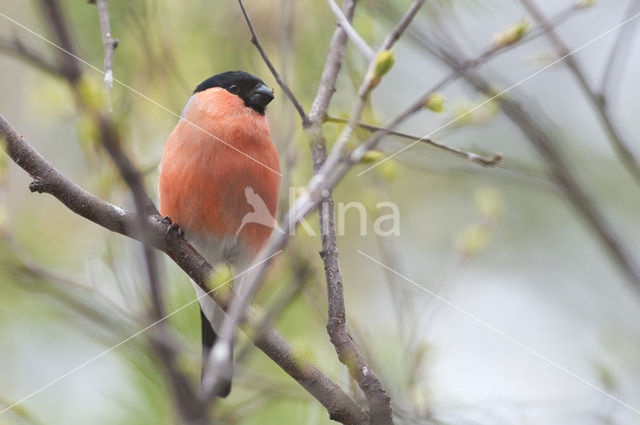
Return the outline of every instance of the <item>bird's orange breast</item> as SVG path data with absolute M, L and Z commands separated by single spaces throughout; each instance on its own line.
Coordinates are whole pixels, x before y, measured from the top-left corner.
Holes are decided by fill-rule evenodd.
M 220 238 L 235 237 L 245 215 L 253 211 L 247 200 L 245 189 L 249 187 L 263 200 L 271 215 L 275 217 L 280 180 L 280 169 L 278 155 L 270 137 L 269 125 L 266 117 L 245 106 L 243 100 L 221 88 L 212 88 L 193 95 L 183 114 L 182 118 L 169 137 L 162 159 L 159 186 L 160 212 L 182 227 L 188 239 L 191 234 L 201 237 L 210 235 Z M 272 227 L 256 223 L 245 224 L 238 235 L 252 250 L 254 256 L 268 239 L 272 231 Z

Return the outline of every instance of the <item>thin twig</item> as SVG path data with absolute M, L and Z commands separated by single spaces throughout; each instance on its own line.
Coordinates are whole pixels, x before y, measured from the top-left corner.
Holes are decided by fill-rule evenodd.
M 251 41 L 258 50 L 277 82 L 290 100 L 302 120 L 303 126 L 307 126 L 309 122 L 309 119 L 305 111 L 291 90 L 282 78 L 270 60 L 256 35 L 254 28 L 243 4 L 242 0 L 238 0 L 239 5 L 243 14 L 244 18 L 251 33 Z
M 39 0 L 45 21 L 49 26 L 53 36 L 57 41 L 57 45 L 67 52 L 74 52 L 75 48 L 71 37 L 69 29 L 64 20 L 64 15 L 58 2 L 54 0 Z M 74 83 L 78 82 L 82 73 L 82 70 L 77 60 L 73 57 L 67 54 L 58 54 L 57 58 L 60 68 L 66 79 Z
M 307 278 L 305 269 L 302 273 L 297 273 L 292 282 L 287 283 L 287 289 L 269 309 L 263 316 L 257 328 L 253 329 L 252 334 L 252 339 L 259 338 L 271 324 L 300 293 L 304 286 L 305 281 Z M 234 361 L 238 364 L 243 363 L 250 352 L 251 346 L 248 344 L 240 350 Z
M 299 148 L 295 142 L 295 134 L 297 125 L 295 112 L 290 110 L 287 105 L 283 102 L 280 111 L 282 126 L 284 129 L 280 145 L 281 157 L 283 157 L 281 170 L 282 176 L 280 188 L 288 188 L 286 193 L 281 196 L 277 212 L 277 219 L 281 220 L 282 216 L 289 206 L 290 198 L 292 196 L 292 181 L 296 165 L 299 163 Z M 280 53 L 280 66 L 282 73 L 282 79 L 285 83 L 289 82 L 292 69 L 294 53 L 294 33 L 296 0 L 280 0 L 281 5 L 280 22 L 278 34 L 278 49 Z
M 630 56 L 628 53 L 632 46 L 633 38 L 640 25 L 636 22 L 626 26 L 620 30 L 612 48 L 606 61 L 606 68 L 603 74 L 600 86 L 599 93 L 601 101 L 607 106 L 608 100 L 613 97 L 614 86 L 614 82 L 619 82 L 621 78 L 620 72 L 624 67 L 624 61 L 628 61 Z M 640 11 L 640 3 L 636 0 L 630 0 L 627 11 L 625 15 L 625 20 L 630 18 Z M 615 70 L 619 70 L 617 76 Z
M 12 55 L 45 72 L 56 77 L 63 77 L 63 72 L 59 66 L 45 57 L 40 53 L 25 45 L 19 38 L 15 37 L 12 39 L 0 37 L 0 50 Z
M 470 161 L 485 167 L 492 167 L 498 164 L 502 159 L 502 155 L 496 152 L 490 157 L 485 157 L 481 155 L 465 151 L 437 142 L 430 138 L 422 138 L 418 136 L 394 130 L 388 130 L 383 127 L 365 123 L 359 122 L 357 126 L 372 132 L 387 130 L 388 135 L 393 135 L 414 141 L 419 140 L 427 144 L 454 154 L 459 157 Z M 344 123 L 348 122 L 348 119 L 337 117 L 327 116 L 325 121 L 340 123 Z
M 166 315 L 162 294 L 162 286 L 158 269 L 156 253 L 151 246 L 151 232 L 147 225 L 145 215 L 150 212 L 155 215 L 159 215 L 157 211 L 149 211 L 149 199 L 144 189 L 140 175 L 137 169 L 121 149 L 122 144 L 112 122 L 107 118 L 103 116 L 99 119 L 101 134 L 101 141 L 104 148 L 109 154 L 132 193 L 138 220 L 136 224 L 140 229 L 143 237 L 142 246 L 148 285 L 151 297 L 151 322 L 156 324 L 151 342 L 152 347 L 160 359 L 170 382 L 170 387 L 182 420 L 197 424 L 206 425 L 210 423 L 205 405 L 201 403 L 187 378 L 179 368 L 177 362 L 177 353 L 166 323 L 163 319 Z
M 105 90 L 107 94 L 109 107 L 111 110 L 112 104 L 113 76 L 114 58 L 114 51 L 119 44 L 119 40 L 112 37 L 109 17 L 107 0 L 90 0 L 90 3 L 95 3 L 97 7 L 104 51 L 104 62 L 103 66 L 104 74 L 104 80 Z
M 413 20 L 420 9 L 424 5 L 425 0 L 416 0 L 409 8 L 405 13 L 400 20 L 393 29 L 387 36 L 383 42 L 379 50 L 386 50 L 392 47 L 395 43 L 402 35 L 408 27 Z
M 614 150 L 620 162 L 634 179 L 639 186 L 640 184 L 640 163 L 636 155 L 631 148 L 631 144 L 622 136 L 621 132 L 615 124 L 602 98 L 593 89 L 588 81 L 582 68 L 574 56 L 570 54 L 570 50 L 553 28 L 550 28 L 545 17 L 537 6 L 533 0 L 519 0 L 541 27 L 546 29 L 546 33 L 558 55 L 564 59 L 564 61 L 595 110 Z
M 329 164 L 325 163 L 307 186 L 307 194 L 298 198 L 281 225 L 283 232 L 275 234 L 259 255 L 257 264 L 253 274 L 249 276 L 242 288 L 237 300 L 231 305 L 228 311 L 228 316 L 223 323 L 217 344 L 222 355 L 218 358 L 222 359 L 230 346 L 221 344 L 232 344 L 234 339 L 235 325 L 243 315 L 248 303 L 253 297 L 270 262 L 271 255 L 285 247 L 288 238 L 287 234 L 322 201 L 326 200 L 327 193 L 346 173 L 345 167 L 337 167 L 341 154 L 341 149 L 334 150 L 334 160 Z M 363 391 L 370 401 L 370 419 L 374 419 L 378 423 L 391 423 L 391 413 L 388 397 L 382 388 L 378 379 L 367 367 L 358 367 L 356 363 L 349 361 L 354 353 L 357 355 L 357 351 L 345 330 L 342 334 L 347 336 L 345 340 L 334 341 L 337 348 L 343 355 L 338 357 L 349 366 L 350 371 L 357 377 Z M 330 185 L 325 185 L 325 178 L 329 176 L 336 171 L 340 171 L 337 178 L 333 179 Z M 366 75 L 367 86 L 372 87 L 370 77 Z M 339 296 L 334 299 L 342 300 L 342 311 L 344 311 L 343 297 Z M 361 357 L 357 356 L 360 365 L 365 364 Z M 335 277 L 331 277 L 326 283 L 335 282 Z M 217 368 L 211 368 L 215 374 Z M 337 329 L 345 329 L 343 325 Z M 348 347 L 354 349 L 344 350 Z M 341 279 L 339 287 L 341 290 Z M 348 353 L 349 359 L 345 357 Z
M 575 12 L 584 9 L 574 4 L 560 12 L 543 27 L 539 26 L 521 39 L 513 43 L 502 45 L 493 44 L 485 49 L 475 58 L 463 60 L 447 75 L 435 84 L 414 103 L 386 126 L 384 131 L 374 135 L 370 141 L 372 145 L 377 144 L 379 139 L 391 133 L 396 126 L 423 108 L 425 103 L 432 94 L 443 89 L 458 79 L 467 70 L 478 67 L 499 55 L 523 43 L 535 39 L 566 20 Z M 437 54 L 429 43 L 425 41 L 425 36 L 417 31 L 409 29 L 408 34 L 417 44 L 424 48 L 432 54 Z M 411 144 L 366 169 L 357 175 L 361 175 L 374 168 L 385 161 L 429 137 L 430 133 L 414 140 Z M 353 154 L 357 154 L 356 161 L 366 153 L 364 147 L 367 143 L 363 143 Z
M 254 340 L 255 344 L 325 406 L 331 418 L 345 424 L 359 425 L 366 422 L 366 417 L 361 409 L 335 384 L 309 363 L 302 360 L 284 339 L 273 330 L 269 328 L 259 340 Z M 73 211 L 112 230 L 143 240 L 145 236 L 135 224 L 137 217 L 94 197 L 70 182 L 68 186 L 60 186 L 58 180 L 54 183 L 48 179 L 41 178 L 39 174 L 30 173 L 36 177 L 31 187 L 35 191 L 52 193 Z M 153 228 L 153 246 L 164 251 L 196 282 L 205 290 L 207 281 L 212 272 L 211 266 L 184 241 L 165 236 L 168 227 L 159 221 L 159 216 L 152 214 L 147 217 L 147 225 Z M 214 294 L 209 294 L 225 311 L 235 304 L 242 305 L 234 295 L 231 299 Z M 7 138 L 20 141 L 19 146 L 24 149 L 24 142 L 2 118 L 0 122 L 0 130 L 6 130 Z M 241 323 L 252 323 L 255 319 L 255 314 L 248 308 Z M 26 151 L 28 157 L 41 157 L 29 147 Z M 303 210 L 308 214 L 315 206 L 310 203 L 304 205 Z M 258 279 L 262 276 L 269 262 L 263 262 Z M 284 245 L 286 237 L 277 240 L 276 244 Z M 74 195 L 67 192 L 71 188 L 81 192 Z M 14 159 L 20 165 L 24 165 L 24 158 Z M 8 149 L 14 148 L 16 144 L 9 143 Z M 63 179 L 66 180 L 65 176 L 57 175 Z M 45 169 L 52 167 L 48 163 Z M 48 171 L 47 176 L 51 177 Z
M 326 57 L 320 83 L 317 90 L 314 100 L 310 109 L 309 116 L 311 120 L 316 127 L 316 131 L 321 131 L 321 125 L 333 95 L 336 90 L 336 83 L 346 51 L 347 34 L 342 27 L 337 26 L 332 36 Z M 352 19 L 356 4 L 356 0 L 346 0 L 343 6 L 343 14 L 350 20 Z M 326 143 L 324 149 L 326 158 Z
M 334 0 L 326 0 L 337 20 L 338 25 L 339 25 L 354 44 L 364 55 L 369 62 L 374 60 L 375 54 L 373 50 L 368 44 L 358 33 L 353 27 L 350 20 L 345 15 L 338 5 L 336 4 Z

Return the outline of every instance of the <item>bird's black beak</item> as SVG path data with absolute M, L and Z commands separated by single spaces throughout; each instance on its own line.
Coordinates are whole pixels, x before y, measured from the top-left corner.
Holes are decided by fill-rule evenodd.
M 260 84 L 250 93 L 249 98 L 249 106 L 262 114 L 263 114 L 266 107 L 274 98 L 273 90 L 269 88 L 264 84 Z

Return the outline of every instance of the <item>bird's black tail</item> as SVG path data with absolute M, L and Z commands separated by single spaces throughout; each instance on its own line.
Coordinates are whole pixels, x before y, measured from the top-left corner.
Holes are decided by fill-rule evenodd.
M 207 318 L 201 308 L 200 310 L 201 316 L 202 346 L 203 350 L 202 363 L 201 380 L 204 375 L 205 364 L 208 358 L 210 352 L 217 338 L 217 334 L 213 328 L 211 323 Z M 230 393 L 231 389 L 231 382 L 229 382 L 218 394 L 219 397 L 226 397 Z

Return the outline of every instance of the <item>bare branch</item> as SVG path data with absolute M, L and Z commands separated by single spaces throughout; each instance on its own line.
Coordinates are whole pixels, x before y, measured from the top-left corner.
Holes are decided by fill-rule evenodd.
M 65 17 L 57 0 L 46 0 L 48 11 L 56 11 L 54 15 L 49 16 L 51 25 L 55 30 L 64 47 L 63 64 L 70 60 L 76 64 L 72 69 L 71 64 L 67 65 L 71 71 L 63 73 L 74 95 L 78 105 L 97 128 L 100 142 L 116 165 L 122 177 L 130 189 L 135 204 L 137 222 L 133 224 L 140 229 L 143 243 L 141 247 L 144 255 L 147 280 L 151 297 L 151 305 L 150 320 L 155 324 L 150 342 L 163 367 L 170 385 L 171 394 L 182 420 L 204 425 L 208 422 L 206 406 L 199 401 L 190 385 L 189 380 L 177 366 L 177 354 L 173 340 L 164 321 L 165 314 L 155 253 L 151 245 L 151 235 L 146 222 L 146 215 L 159 215 L 154 205 L 147 195 L 142 183 L 140 174 L 121 148 L 120 134 L 109 115 L 87 100 L 82 94 L 77 83 L 82 77 L 82 68 L 77 65 L 75 53 Z M 113 64 L 113 46 L 104 50 L 105 64 Z M 100 24 L 103 29 L 109 27 L 108 16 L 105 9 L 100 12 Z M 101 7 L 106 8 L 106 4 L 101 3 Z M 107 74 L 111 82 L 113 76 Z
M 328 317 L 327 330 L 341 362 L 345 364 L 365 395 L 369 404 L 369 419 L 372 424 L 392 424 L 392 415 L 389 397 L 386 393 L 379 379 L 372 371 L 358 351 L 354 342 L 347 331 L 343 289 L 336 235 L 333 199 L 330 192 L 331 184 L 327 184 L 321 194 L 323 199 L 319 213 L 322 243 L 321 255 L 324 263 L 328 295 Z M 320 122 L 326 113 L 331 95 L 335 89 L 335 83 L 342 59 L 346 38 L 335 31 L 325 65 L 322 82 L 312 108 L 316 125 L 309 133 L 312 139 L 312 148 L 315 176 L 322 176 L 325 169 L 337 168 L 342 157 L 342 152 L 350 138 L 355 124 L 359 121 L 362 109 L 371 91 L 375 86 L 372 78 L 376 57 L 370 56 L 368 70 L 360 87 L 347 126 L 339 136 L 332 153 L 333 161 L 328 161 L 326 142 L 323 137 Z M 405 30 L 424 1 L 417 0 L 410 8 L 379 48 L 379 52 L 389 49 Z M 339 180 L 355 162 L 351 161 L 344 168 Z M 349 34 L 350 25 L 341 24 L 343 31 Z
M 401 37 L 404 32 L 413 20 L 416 15 L 426 0 L 416 0 L 410 7 L 393 29 L 388 35 L 385 39 L 380 48 L 380 50 L 386 50 L 390 48 L 394 45 L 397 40 Z
M 199 400 L 184 373 L 178 368 L 176 346 L 164 320 L 166 316 L 162 295 L 162 286 L 158 270 L 156 254 L 151 245 L 152 234 L 147 225 L 145 216 L 149 214 L 160 216 L 145 191 L 139 172 L 123 151 L 119 133 L 110 119 L 101 114 L 98 118 L 101 143 L 112 159 L 129 188 L 133 196 L 136 212 L 137 221 L 135 225 L 142 230 L 142 247 L 151 302 L 150 320 L 155 324 L 151 340 L 151 346 L 160 359 L 170 383 L 170 389 L 182 418 L 190 423 L 206 425 L 209 421 L 206 406 Z
M 334 0 L 327 0 L 327 2 L 335 16 L 339 25 L 354 44 L 364 55 L 368 61 L 372 61 L 375 57 L 375 53 L 371 47 L 367 43 L 357 32 L 353 27 L 350 21 L 335 2 Z
M 342 290 L 342 279 L 339 272 L 332 199 L 329 191 L 316 186 L 316 193 L 321 192 L 322 201 L 320 217 L 323 239 L 323 259 L 325 263 L 330 308 L 327 328 L 332 341 L 336 347 L 340 360 L 347 366 L 360 385 L 369 402 L 370 408 L 369 419 L 375 423 L 391 423 L 391 411 L 389 405 L 389 399 L 377 378 L 363 360 L 346 330 L 344 316 L 344 302 Z M 327 155 L 325 142 L 321 129 L 322 119 L 331 96 L 335 90 L 335 83 L 344 54 L 346 39 L 344 26 L 340 26 L 334 33 L 330 46 L 320 88 L 312 109 L 316 115 L 315 121 L 310 123 L 303 121 L 303 126 L 312 137 L 314 170 L 318 171 Z M 237 309 L 231 309 L 232 312 L 224 323 L 220 334 L 219 343 L 232 344 L 234 323 L 242 315 L 242 307 Z M 259 277 L 245 283 L 246 292 L 239 299 L 248 304 L 256 289 Z M 272 239 L 273 244 L 265 249 L 266 255 L 285 246 L 286 237 Z M 355 1 L 347 1 L 344 6 L 348 16 L 352 18 L 355 5 Z M 211 380 L 214 394 L 216 385 L 221 385 L 219 376 L 216 380 Z M 307 214 L 309 210 L 303 203 L 302 214 Z M 369 74 L 367 76 L 368 85 L 373 88 Z M 262 56 L 270 64 L 265 53 L 261 51 Z M 297 217 L 297 210 L 293 209 L 293 217 Z M 252 29 L 252 36 L 257 40 L 256 33 Z M 221 364 L 211 370 L 219 369 L 224 366 Z M 290 224 L 290 220 L 285 219 L 285 225 Z M 229 348 L 222 346 L 221 352 Z M 318 205 L 315 200 L 310 206 Z M 288 227 L 283 227 L 286 235 Z M 333 172 L 330 167 L 326 172 Z M 276 76 L 275 70 L 270 67 Z M 320 104 L 324 105 L 321 111 Z M 331 309 L 332 303 L 335 309 Z
M 15 37 L 12 39 L 2 37 L 0 40 L 0 50 L 12 55 L 19 59 L 24 61 L 38 69 L 56 77 L 63 77 L 63 71 L 54 63 L 23 43 L 19 38 Z
M 385 131 L 390 135 L 394 135 L 400 137 L 413 141 L 419 140 L 427 144 L 454 154 L 459 157 L 470 161 L 485 167 L 492 167 L 498 164 L 502 159 L 502 155 L 499 153 L 495 153 L 490 157 L 485 157 L 481 155 L 470 152 L 468 152 L 437 142 L 430 138 L 422 138 L 418 136 L 394 130 L 389 130 L 379 126 L 358 122 L 357 126 L 372 132 Z M 344 123 L 348 122 L 348 119 L 336 117 L 327 116 L 326 120 L 331 122 Z
M 621 163 L 633 177 L 638 185 L 640 185 L 640 162 L 630 147 L 631 145 L 628 141 L 624 139 L 619 129 L 614 123 L 612 118 L 602 99 L 592 88 L 587 79 L 585 74 L 576 59 L 570 54 L 570 50 L 552 27 L 550 29 L 546 19 L 533 0 L 519 0 L 541 27 L 546 29 L 546 33 L 559 56 L 564 58 L 564 62 L 574 76 L 595 110 L 615 152 L 618 158 Z
M 312 122 L 320 129 L 321 124 L 335 90 L 336 81 L 339 74 L 346 50 L 347 34 L 341 26 L 337 26 L 332 36 L 329 46 L 319 86 L 314 100 L 310 109 L 309 116 Z M 353 18 L 356 2 L 355 0 L 348 0 L 344 2 L 343 13 L 349 21 Z M 325 157 L 326 155 L 326 145 L 325 147 Z
M 261 44 L 256 34 L 250 19 L 242 2 L 242 0 L 238 0 L 238 2 L 242 11 L 244 18 L 251 33 L 251 41 L 259 51 L 266 65 L 267 65 L 277 82 L 283 90 L 286 95 L 290 100 L 298 113 L 302 121 L 303 127 L 306 127 L 309 123 L 309 119 L 305 111 L 291 90 L 279 74 L 273 65 Z
M 549 30 L 563 23 L 577 12 L 585 10 L 579 3 L 574 3 L 559 12 L 547 21 L 547 25 L 544 27 L 537 26 L 530 31 L 517 41 L 503 45 L 493 43 L 489 46 L 484 48 L 482 52 L 474 58 L 465 60 L 461 66 L 461 70 L 477 67 L 500 55 L 538 38 L 543 35 Z M 406 32 L 415 42 L 428 49 L 430 47 L 424 43 L 424 35 L 414 29 L 410 29 Z
M 408 108 L 393 120 L 378 133 L 373 135 L 369 142 L 373 145 L 377 144 L 380 139 L 388 134 L 392 134 L 394 128 L 423 108 L 425 103 L 433 93 L 443 89 L 458 79 L 465 71 L 482 65 L 500 54 L 510 50 L 523 43 L 535 39 L 561 23 L 578 11 L 584 9 L 574 4 L 555 15 L 544 27 L 539 26 L 516 42 L 503 45 L 493 44 L 485 49 L 476 58 L 463 60 L 456 67 L 452 68 L 452 72 L 443 78 L 433 86 Z M 429 42 L 425 41 L 428 37 L 414 30 L 409 30 L 408 33 L 416 43 L 432 54 L 438 55 Z M 358 175 L 360 175 L 374 168 L 381 163 L 411 147 L 417 143 L 429 138 L 430 134 L 414 139 L 412 143 L 401 150 L 373 165 Z M 356 162 L 366 151 L 367 143 L 363 143 L 353 154 L 357 154 Z
M 304 286 L 305 281 L 308 277 L 308 269 L 304 267 L 304 269 L 296 271 L 293 281 L 288 284 L 288 288 L 263 316 L 257 328 L 252 330 L 252 339 L 256 338 L 256 336 L 262 335 L 268 327 L 300 293 Z M 244 348 L 242 348 L 234 361 L 237 363 L 242 363 L 248 355 L 251 347 L 248 343 Z
M 375 73 L 376 62 L 375 58 L 369 62 L 368 69 L 358 91 L 357 97 L 352 106 L 349 121 L 336 140 L 334 150 L 339 153 L 344 150 L 352 136 L 353 130 L 360 118 L 367 100 L 371 92 L 377 85 Z M 419 0 L 416 0 L 402 18 L 395 26 L 378 50 L 378 53 L 391 49 L 398 38 L 404 31 L 412 21 L 423 2 Z M 412 109 L 406 113 L 406 116 L 398 117 L 397 121 L 392 127 L 396 126 L 418 110 L 421 109 L 427 99 L 435 90 L 431 90 L 421 101 L 416 103 Z M 447 77 L 445 80 L 453 79 L 455 77 Z
M 49 24 L 51 33 L 57 41 L 57 43 L 65 52 L 74 52 L 75 50 L 69 30 L 65 22 L 62 11 L 58 2 L 54 0 L 38 0 L 44 13 L 45 21 Z M 67 79 L 74 83 L 78 81 L 82 73 L 79 63 L 74 57 L 68 54 L 62 53 L 57 55 L 60 68 Z
M 21 137 L 0 114 L 0 133 L 4 138 L 3 149 L 7 152 L 11 159 L 33 177 L 34 181 L 30 186 L 31 191 L 51 194 L 73 212 L 107 229 L 141 241 L 145 238 L 137 224 L 138 219 L 136 215 L 111 204 L 82 189 L 50 164 Z M 362 411 L 347 394 L 313 365 L 302 358 L 285 339 L 270 327 L 258 338 L 253 343 L 327 408 L 331 418 L 345 424 L 362 425 L 367 422 L 366 417 Z M 146 225 L 153 247 L 166 253 L 192 279 L 204 290 L 208 292 L 207 283 L 213 271 L 211 266 L 184 239 L 174 237 L 174 232 L 167 236 L 168 224 L 164 223 L 159 215 L 146 216 Z M 237 300 L 235 294 L 228 298 L 216 293 L 209 294 L 225 311 Z M 252 309 L 248 309 L 245 316 L 246 326 L 254 328 L 260 323 Z
M 626 248 L 596 205 L 587 195 L 570 170 L 563 154 L 551 135 L 532 118 L 531 113 L 526 111 L 515 101 L 509 97 L 501 96 L 497 98 L 506 116 L 516 124 L 546 162 L 556 183 L 560 187 L 571 204 L 589 225 L 613 259 L 633 285 L 636 290 L 640 290 L 640 271 L 631 254 Z M 470 70 L 464 70 L 461 75 L 468 83 L 478 91 L 490 96 L 495 95 L 491 85 L 480 76 Z M 452 69 L 459 70 L 464 61 L 460 54 L 449 51 L 442 46 L 433 46 L 437 49 L 435 56 Z
M 614 81 L 619 81 L 621 76 L 615 74 L 616 69 L 621 70 L 624 66 L 629 57 L 628 53 L 632 45 L 633 38 L 640 25 L 636 23 L 628 25 L 618 31 L 618 35 L 614 44 L 610 51 L 609 57 L 606 61 L 606 68 L 603 74 L 600 86 L 599 93 L 601 101 L 606 105 L 607 103 L 606 99 L 613 97 Z M 640 2 L 634 0 L 630 0 L 627 11 L 625 15 L 625 20 L 629 19 L 640 11 Z
M 104 85 L 108 96 L 109 108 L 111 108 L 112 99 L 113 79 L 114 55 L 114 51 L 119 44 L 119 40 L 112 37 L 109 17 L 107 0 L 90 0 L 90 3 L 95 3 L 97 7 L 104 51 L 104 62 L 103 66 L 104 74 Z

